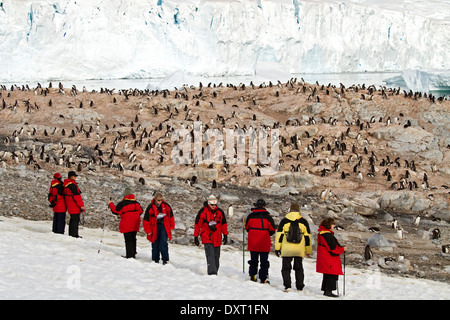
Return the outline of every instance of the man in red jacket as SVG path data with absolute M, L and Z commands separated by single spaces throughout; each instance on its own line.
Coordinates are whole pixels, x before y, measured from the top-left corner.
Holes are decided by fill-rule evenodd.
M 199 245 L 198 235 L 200 235 L 204 247 L 207 263 L 207 269 L 208 275 L 213 275 L 217 274 L 219 268 L 220 252 L 220 247 L 222 243 L 222 234 L 224 235 L 223 240 L 223 244 L 226 244 L 228 234 L 226 217 L 222 209 L 218 208 L 217 203 L 217 199 L 214 195 L 209 196 L 202 209 L 200 209 L 195 219 L 194 240 L 195 245 Z
M 139 230 L 141 221 L 140 215 L 144 212 L 143 211 L 139 203 L 131 192 L 129 188 L 126 188 L 124 192 L 124 196 L 122 200 L 115 206 L 110 200 L 109 207 L 113 214 L 120 216 L 119 231 L 124 234 L 125 245 L 126 251 L 126 258 L 135 258 L 136 252 L 136 242 L 137 244 L 136 235 Z
M 251 255 L 251 259 L 248 261 L 249 265 L 249 276 L 252 281 L 256 281 L 256 276 L 257 272 L 261 283 L 269 283 L 268 279 L 269 265 L 268 256 L 271 249 L 271 237 L 276 231 L 275 223 L 267 210 L 265 209 L 266 203 L 263 199 L 258 199 L 256 203 L 254 203 L 255 208 L 251 208 L 252 212 L 247 217 L 245 227 L 248 233 L 248 249 Z M 260 260 L 260 267 L 259 274 L 258 272 L 258 260 Z
M 81 238 L 78 233 L 78 230 L 80 218 L 80 214 L 85 211 L 84 203 L 81 196 L 81 192 L 76 182 L 77 177 L 78 175 L 73 171 L 68 172 L 68 179 L 65 179 L 64 184 L 64 195 L 66 203 L 67 210 L 70 215 L 69 228 L 69 236 Z
M 62 234 L 64 234 L 65 228 L 66 205 L 64 198 L 64 190 L 61 173 L 55 173 L 52 180 L 48 196 L 48 201 L 50 202 L 50 206 L 53 210 L 54 215 L 53 218 L 52 232 Z
M 175 229 L 175 223 L 172 209 L 170 205 L 164 201 L 161 193 L 156 193 L 154 198 L 146 209 L 143 221 L 144 230 L 147 234 L 147 238 L 152 244 L 152 260 L 159 264 L 160 257 L 163 261 L 163 265 L 169 261 L 168 240 L 172 240 L 172 235 L 171 230 Z

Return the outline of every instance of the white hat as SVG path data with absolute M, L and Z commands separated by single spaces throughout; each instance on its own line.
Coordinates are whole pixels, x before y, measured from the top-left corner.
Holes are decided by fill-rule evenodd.
M 217 204 L 217 199 L 214 195 L 210 195 L 207 199 L 208 203 L 213 205 Z

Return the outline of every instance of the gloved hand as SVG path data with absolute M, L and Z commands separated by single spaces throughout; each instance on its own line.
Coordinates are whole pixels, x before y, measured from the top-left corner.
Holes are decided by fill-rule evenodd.
M 275 250 L 275 253 L 277 257 L 280 257 L 281 253 L 281 251 L 279 250 Z
M 194 244 L 197 246 L 199 246 L 200 243 L 199 242 L 198 237 L 194 237 Z
M 227 235 L 224 235 L 223 238 L 223 244 L 225 245 L 227 242 Z
M 49 206 L 52 208 L 56 206 L 56 203 L 53 201 L 52 200 Z

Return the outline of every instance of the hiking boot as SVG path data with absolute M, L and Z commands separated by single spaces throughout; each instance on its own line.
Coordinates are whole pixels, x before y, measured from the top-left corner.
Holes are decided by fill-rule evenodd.
M 251 275 L 253 276 L 250 276 L 250 280 L 254 282 L 258 281 L 257 280 L 255 275 Z
M 286 287 L 284 290 L 284 292 L 290 292 L 291 290 L 291 288 L 290 287 Z
M 330 291 L 329 292 L 328 290 L 324 292 L 325 297 L 326 296 L 335 298 L 339 297 L 338 295 L 334 294 Z
M 261 283 L 264 284 L 270 284 L 269 280 L 265 279 L 266 280 L 261 280 Z

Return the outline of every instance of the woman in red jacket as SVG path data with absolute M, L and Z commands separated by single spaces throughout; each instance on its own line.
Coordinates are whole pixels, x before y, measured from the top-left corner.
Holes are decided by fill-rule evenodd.
M 126 258 L 135 258 L 136 252 L 136 235 L 139 230 L 141 221 L 140 215 L 144 212 L 143 211 L 139 203 L 129 189 L 130 188 L 126 188 L 124 194 L 124 199 L 115 206 L 110 200 L 109 205 L 110 210 L 111 209 L 112 213 L 120 216 L 119 231 L 124 234 L 126 253 Z
M 255 208 L 250 209 L 253 211 L 247 216 L 245 227 L 248 233 L 248 249 L 251 255 L 251 259 L 248 261 L 249 265 L 249 276 L 252 281 L 256 281 L 256 276 L 257 272 L 261 283 L 268 283 L 269 264 L 268 257 L 271 247 L 271 237 L 276 231 L 274 222 L 268 211 L 265 209 L 266 203 L 263 199 L 258 199 L 256 203 L 254 203 Z M 258 265 L 260 259 L 260 269 L 258 273 Z
M 52 207 L 54 215 L 53 219 L 52 232 L 62 234 L 64 234 L 65 228 L 66 205 L 64 198 L 64 188 L 62 180 L 62 177 L 60 173 L 54 173 L 54 178 L 51 182 L 51 185 L 48 196 L 48 200 L 50 203 L 50 207 Z
M 334 235 L 334 219 L 330 218 L 325 218 L 321 223 L 318 232 L 316 270 L 319 273 L 323 273 L 323 278 L 321 290 L 324 291 L 324 295 L 331 297 L 339 297 L 331 292 L 336 290 L 336 285 L 338 280 L 338 276 L 343 274 L 340 256 L 346 250 L 346 246 L 341 246 Z
M 172 235 L 171 230 L 175 229 L 175 223 L 172 209 L 170 205 L 164 201 L 161 193 L 156 193 L 153 199 L 145 212 L 143 223 L 144 230 L 147 234 L 147 238 L 152 244 L 152 260 L 159 264 L 160 257 L 163 261 L 163 265 L 169 261 L 168 240 L 172 240 Z

